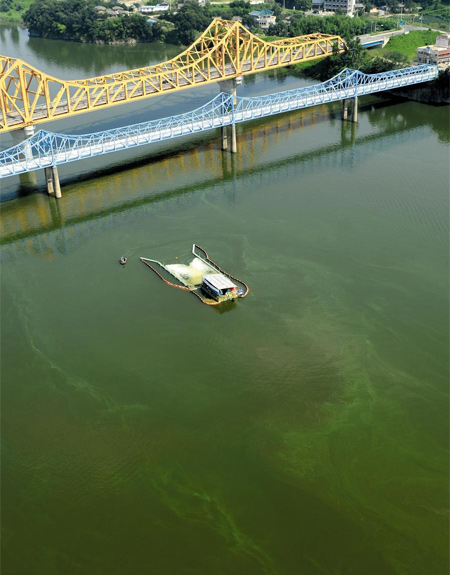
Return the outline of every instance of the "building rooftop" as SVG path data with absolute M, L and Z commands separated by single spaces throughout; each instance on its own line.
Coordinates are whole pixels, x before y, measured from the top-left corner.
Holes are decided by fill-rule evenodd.
M 227 277 L 221 274 L 210 274 L 203 277 L 204 282 L 205 280 L 212 286 L 219 290 L 226 289 L 236 288 L 236 285 L 231 282 Z
M 432 51 L 430 50 L 444 51 L 448 51 L 449 47 L 443 46 L 439 46 L 435 44 L 433 45 L 429 45 L 418 47 L 417 50 L 427 50 Z
M 254 10 L 249 13 L 250 16 L 271 16 L 275 13 L 273 11 L 266 9 L 265 9 L 258 11 L 259 10 Z

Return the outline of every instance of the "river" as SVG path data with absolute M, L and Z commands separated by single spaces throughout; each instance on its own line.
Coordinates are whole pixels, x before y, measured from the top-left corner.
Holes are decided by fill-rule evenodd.
M 217 131 L 60 168 L 63 196 L 59 202 L 44 194 L 42 174 L 38 174 L 38 192 L 24 192 L 16 178 L 1 181 L 2 276 L 2 566 L 4 575 L 231 575 L 442 575 L 448 572 L 448 357 L 449 108 L 375 97 L 361 98 L 358 126 L 341 122 L 338 103 L 238 126 L 238 154 L 222 154 Z M 157 62 L 175 55 L 180 48 L 160 45 L 94 46 L 32 38 L 16 27 L 1 26 L 1 53 L 20 58 L 59 78 L 81 78 Z M 202 306 L 194 296 L 167 286 L 139 261 L 139 255 L 164 261 L 189 252 L 194 241 L 207 249 L 214 261 L 250 285 L 249 297 L 223 310 Z M 192 110 L 218 93 L 217 85 L 43 125 L 49 130 L 80 134 Z M 312 83 L 285 71 L 246 78 L 239 94 L 258 95 Z M 2 149 L 11 146 L 11 136 L 2 137 Z M 122 254 L 129 258 L 125 268 L 117 263 Z

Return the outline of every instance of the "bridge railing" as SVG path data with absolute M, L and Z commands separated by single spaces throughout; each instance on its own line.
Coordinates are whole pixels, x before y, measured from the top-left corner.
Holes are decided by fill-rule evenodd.
M 0 133 L 15 127 L 25 127 L 31 123 L 36 124 L 84 113 L 101 108 L 113 106 L 159 95 L 171 91 L 176 91 L 270 69 L 286 66 L 298 61 L 325 57 L 331 53 L 335 46 L 341 52 L 347 45 L 340 36 L 319 33 L 268 42 L 254 35 L 239 22 L 215 18 L 193 44 L 173 59 L 158 64 L 86 79 L 62 80 L 44 73 L 18 58 L 0 56 Z
M 231 94 L 221 93 L 203 106 L 193 111 L 170 117 L 86 135 L 77 136 L 58 134 L 42 130 L 20 144 L 0 153 L 0 178 L 96 156 L 199 132 L 215 128 L 288 111 L 409 85 L 434 79 L 439 72 L 436 66 L 423 65 L 379 74 L 369 75 L 356 70 L 347 69 L 331 79 L 320 84 L 253 98 L 234 98 Z
M 256 98 L 238 98 L 235 112 L 237 121 L 241 121 L 240 111 L 246 120 L 250 111 L 254 112 L 259 111 L 263 116 L 273 113 L 278 113 L 311 105 L 330 102 L 395 88 L 431 80 L 437 78 L 437 66 L 423 65 L 377 74 L 365 74 L 357 70 L 346 69 L 334 77 L 320 84 L 267 95 Z
M 196 110 L 175 116 L 150 121 L 125 127 L 117 128 L 87 135 L 65 135 L 41 130 L 25 141 L 5 151 L 0 153 L 0 177 L 60 164 L 129 148 L 147 143 L 151 143 L 231 124 L 233 120 L 233 98 L 230 94 L 220 93 L 212 100 Z M 6 167 L 9 174 L 3 173 Z M 20 168 L 18 173 L 15 168 Z

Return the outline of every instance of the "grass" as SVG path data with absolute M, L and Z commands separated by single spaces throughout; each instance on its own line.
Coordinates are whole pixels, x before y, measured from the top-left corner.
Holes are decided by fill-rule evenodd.
M 308 60 L 301 62 L 297 63 L 294 65 L 296 70 L 301 71 L 308 69 L 315 65 L 321 60 L 324 58 L 316 58 L 314 59 Z
M 423 15 L 423 22 L 422 20 L 423 25 L 427 26 L 444 31 L 444 32 L 448 33 L 450 26 L 450 20 L 441 17 L 437 15 L 429 14 L 428 13 Z M 417 20 L 416 23 L 417 25 Z
M 424 15 L 424 17 L 429 16 L 434 16 L 438 18 L 447 22 L 450 22 L 450 7 L 442 4 L 438 7 L 431 7 L 427 8 L 420 13 Z
M 417 13 L 415 15 L 409 14 L 404 14 L 402 18 L 407 24 L 411 24 L 417 26 L 421 26 L 443 31 L 448 33 L 450 24 L 450 16 L 445 16 L 442 12 L 436 11 L 435 12 L 429 11 L 420 12 L 421 17 L 420 19 Z M 389 18 L 389 20 L 397 22 L 401 16 L 397 14 Z
M 426 31 L 412 31 L 408 34 L 400 35 L 392 37 L 384 48 L 383 50 L 399 52 L 407 56 L 410 60 L 414 60 L 416 57 L 416 51 L 419 46 L 431 45 L 435 43 L 436 38 L 440 33 L 428 30 Z
M 29 7 L 35 0 L 18 0 L 14 2 L 14 3 L 12 8 L 7 12 L 0 12 L 0 22 L 22 23 L 23 14 L 27 11 Z

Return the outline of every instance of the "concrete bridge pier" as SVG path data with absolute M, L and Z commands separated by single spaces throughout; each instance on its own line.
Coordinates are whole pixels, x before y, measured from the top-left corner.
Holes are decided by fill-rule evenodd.
M 236 129 L 236 125 L 233 123 L 231 126 L 231 150 L 230 148 L 231 153 L 237 153 L 237 146 Z
M 46 184 L 48 195 L 54 195 L 55 193 L 53 182 L 52 168 L 50 167 L 46 167 L 48 168 L 44 168 L 44 169 Z
M 56 166 L 52 166 L 52 172 L 53 182 L 55 193 L 55 197 L 59 199 L 63 197 L 61 192 L 59 176 L 57 167 Z
M 220 90 L 233 96 L 233 106 L 237 105 L 236 104 L 236 99 L 237 89 L 242 83 L 242 77 L 237 77 L 219 82 Z M 233 120 L 231 127 L 231 141 L 230 150 L 232 154 L 237 152 L 236 126 Z M 224 132 L 222 131 L 222 149 L 226 150 L 228 146 L 227 145 L 226 136 L 225 137 L 225 148 L 224 145 Z M 226 133 L 226 128 L 221 129 L 225 131 L 225 135 Z
M 53 166 L 45 169 L 46 174 L 47 190 L 49 195 L 54 195 L 58 199 L 62 198 L 59 176 L 57 166 Z
M 35 127 L 32 125 L 17 130 L 13 130 L 11 133 L 13 140 L 13 146 L 20 144 L 35 134 Z M 36 173 L 34 172 L 29 172 L 19 175 L 19 179 L 21 187 L 28 189 L 33 189 L 37 187 Z M 25 157 L 28 159 L 32 159 L 32 153 L 31 146 L 27 145 L 25 148 Z
M 358 122 L 358 98 L 356 95 L 353 99 L 352 97 L 353 102 L 352 109 L 352 116 L 351 120 L 354 124 Z M 342 120 L 345 120 L 344 121 L 348 119 L 348 99 L 343 99 L 342 104 Z
M 221 147 L 223 151 L 226 151 L 228 147 L 227 136 L 227 127 L 225 126 L 224 125 L 221 129 L 221 139 L 222 145 Z
M 358 98 L 356 95 L 353 101 L 352 120 L 353 123 L 357 123 L 358 121 Z
M 343 99 L 342 104 L 343 104 L 342 109 L 342 119 L 343 121 L 347 120 L 348 116 L 348 101 L 347 99 Z
M 46 184 L 47 188 L 48 195 L 56 197 L 59 200 L 62 196 L 60 185 L 58 170 L 56 166 L 44 168 Z

